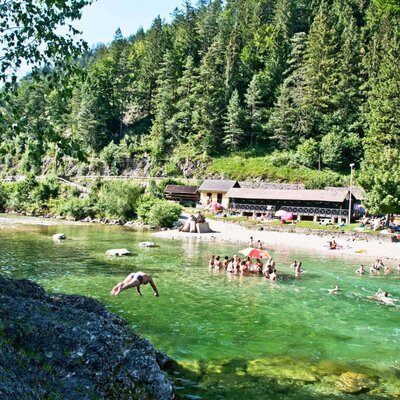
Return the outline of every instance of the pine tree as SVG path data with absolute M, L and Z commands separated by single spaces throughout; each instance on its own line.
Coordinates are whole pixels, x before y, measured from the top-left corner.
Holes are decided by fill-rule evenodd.
M 245 95 L 247 118 L 249 129 L 249 142 L 250 146 L 257 145 L 259 139 L 262 135 L 264 130 L 265 118 L 265 108 L 263 107 L 262 94 L 262 87 L 261 80 L 259 75 L 254 75 L 249 85 Z
M 229 149 L 231 151 L 236 151 L 244 135 L 243 124 L 244 126 L 244 113 L 241 107 L 238 91 L 236 89 L 231 96 L 227 109 L 227 112 L 225 117 L 224 132 L 225 132 L 224 143 Z

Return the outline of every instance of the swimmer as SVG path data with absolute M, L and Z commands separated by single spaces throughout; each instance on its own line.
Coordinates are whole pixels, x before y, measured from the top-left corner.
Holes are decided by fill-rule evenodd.
M 331 294 L 335 294 L 339 292 L 340 290 L 339 286 L 337 284 L 333 289 L 329 289 L 329 293 Z
M 158 290 L 151 276 L 144 272 L 135 272 L 128 275 L 123 281 L 118 283 L 111 291 L 111 296 L 116 296 L 122 291 L 133 287 L 137 287 L 136 288 L 138 295 L 142 295 L 139 287 L 143 284 L 150 284 L 154 291 L 154 295 L 158 297 L 159 295 Z
M 304 272 L 301 268 L 302 265 L 301 261 L 298 261 L 298 262 L 295 269 L 295 275 L 298 276 Z
M 220 260 L 220 256 L 216 256 L 214 263 L 214 268 L 219 270 L 220 268 L 221 270 L 222 265 L 222 261 Z
M 384 269 L 384 274 L 390 274 L 391 273 L 391 269 L 390 266 L 385 266 Z
M 384 302 L 385 304 L 389 304 L 394 305 L 395 302 L 399 300 L 394 298 L 389 297 L 389 293 L 387 291 L 383 291 L 380 289 L 372 296 L 367 296 L 367 298 Z
M 356 271 L 356 273 L 362 275 L 360 274 L 365 274 L 366 272 L 365 267 L 364 269 L 364 265 L 359 266 L 361 267 Z
M 275 268 L 272 272 L 272 273 L 269 274 L 269 279 L 272 281 L 277 281 L 277 275 L 276 270 Z
M 296 269 L 297 265 L 297 261 L 295 259 L 291 265 L 291 268 Z
M 212 255 L 210 260 L 209 263 L 209 267 L 210 269 L 214 268 L 215 260 L 215 255 Z

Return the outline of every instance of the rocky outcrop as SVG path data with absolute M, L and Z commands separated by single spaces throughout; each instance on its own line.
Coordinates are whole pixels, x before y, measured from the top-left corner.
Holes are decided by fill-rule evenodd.
M 39 286 L 27 280 L 13 281 L 0 276 L 0 396 L 1 400 L 22 399 L 119 399 L 174 399 L 173 387 L 162 370 L 172 363 L 168 356 L 155 350 L 149 341 L 141 338 L 133 332 L 123 319 L 107 311 L 104 305 L 92 299 L 74 295 L 49 295 Z

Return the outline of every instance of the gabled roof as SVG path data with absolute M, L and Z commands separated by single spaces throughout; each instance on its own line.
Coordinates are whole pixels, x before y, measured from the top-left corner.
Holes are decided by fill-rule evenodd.
M 197 186 L 176 185 L 175 185 L 166 185 L 165 190 L 164 188 L 164 193 L 184 194 L 195 194 L 197 191 Z
M 219 192 L 227 192 L 232 188 L 240 188 L 240 184 L 236 181 L 232 180 L 205 180 L 202 184 L 198 189 L 199 193 L 200 191 Z
M 286 200 L 313 201 L 336 202 L 343 202 L 346 198 L 348 196 L 349 190 L 345 188 L 334 190 L 321 190 L 301 189 L 297 190 L 281 189 L 262 189 L 240 188 L 232 188 L 227 193 L 227 197 L 232 198 L 267 200 Z

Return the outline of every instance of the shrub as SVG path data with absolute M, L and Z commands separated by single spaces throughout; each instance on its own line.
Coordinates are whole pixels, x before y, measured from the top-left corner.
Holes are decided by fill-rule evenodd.
M 98 193 L 97 209 L 100 214 L 112 218 L 117 218 L 125 220 L 135 219 L 136 214 L 136 210 L 138 202 L 144 190 L 141 186 L 127 182 L 122 182 L 109 182 L 105 183 Z
M 60 202 L 57 210 L 60 215 L 72 217 L 78 219 L 82 219 L 88 216 L 93 216 L 93 211 L 89 205 L 87 199 L 83 198 L 71 197 Z
M 35 192 L 38 186 L 38 182 L 36 180 L 33 175 L 28 175 L 24 180 L 20 181 L 15 184 L 15 188 L 10 196 L 9 204 L 10 208 L 16 211 L 22 211 L 28 209 L 28 206 L 36 201 Z
M 182 208 L 178 204 L 165 200 L 157 200 L 150 210 L 147 217 L 147 222 L 151 225 L 159 227 L 170 227 L 178 220 L 181 213 Z
M 8 196 L 6 191 L 3 185 L 0 184 L 0 212 L 4 212 L 6 208 L 7 204 Z
M 148 222 L 148 216 L 152 208 L 159 200 L 158 198 L 150 194 L 142 196 L 138 203 L 137 210 L 137 215 L 140 219 L 146 223 Z

